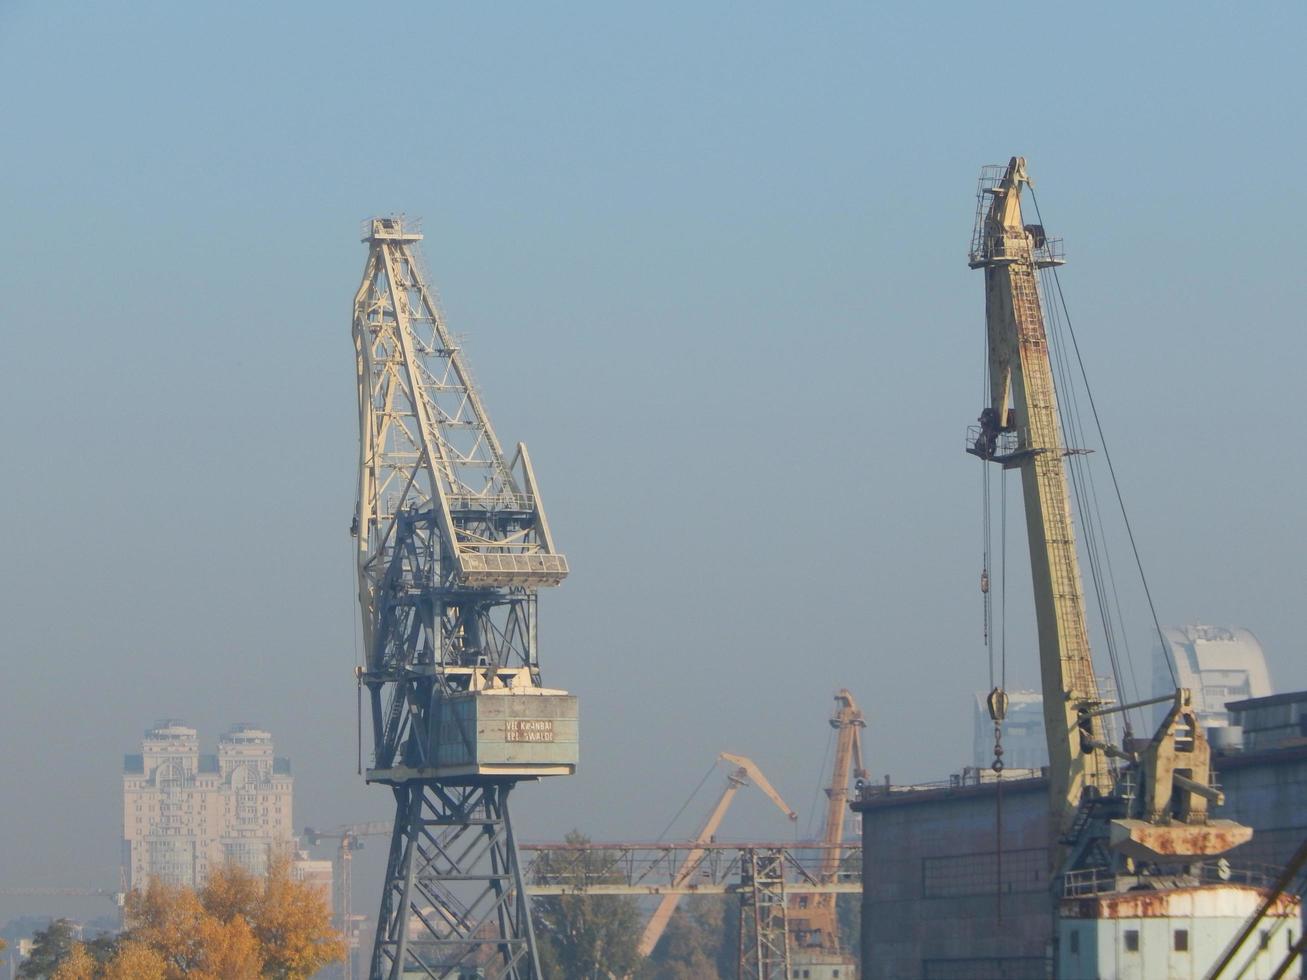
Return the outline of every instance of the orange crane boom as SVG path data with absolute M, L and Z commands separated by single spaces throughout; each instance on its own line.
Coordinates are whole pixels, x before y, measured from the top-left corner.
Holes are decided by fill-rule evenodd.
M 826 847 L 822 855 L 818 873 L 819 883 L 829 884 L 837 880 L 843 855 L 842 845 L 848 811 L 850 776 L 854 780 L 865 780 L 867 776 L 862 757 L 861 732 L 865 725 L 863 715 L 850 691 L 841 688 L 834 696 L 838 708 L 828 722 L 836 732 L 836 748 L 830 786 L 825 791 L 828 799 L 822 842 Z M 836 955 L 840 953 L 836 897 L 832 892 L 792 897 L 790 910 L 793 938 L 797 948 L 821 951 Z
M 727 776 L 727 785 L 703 826 L 695 838 L 695 844 L 706 844 L 712 840 L 730 804 L 738 790 L 751 782 L 764 792 L 791 821 L 797 821 L 797 813 L 788 805 L 765 777 L 753 761 L 745 757 L 723 752 L 717 757 L 735 767 Z M 663 897 L 644 930 L 637 948 L 641 956 L 649 956 L 659 941 L 680 899 L 680 894 L 668 894 Z M 674 887 L 680 887 L 695 871 L 705 855 L 706 848 L 697 847 L 688 853 L 674 882 Z

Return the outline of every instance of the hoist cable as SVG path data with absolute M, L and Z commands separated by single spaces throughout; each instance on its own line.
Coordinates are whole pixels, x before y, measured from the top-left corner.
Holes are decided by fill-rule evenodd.
M 982 459 L 982 519 L 983 531 L 981 584 L 983 612 L 983 637 L 988 659 L 989 685 L 992 690 L 995 682 L 994 657 L 994 641 L 992 625 L 992 606 L 989 577 L 992 550 L 991 539 L 991 496 L 989 468 Z
M 1007 558 L 1007 470 L 1003 468 L 1000 479 L 1000 578 L 999 582 L 1000 598 L 1000 656 L 1001 660 L 1000 675 L 1000 686 L 1006 691 L 1006 639 L 1007 633 L 1006 582 Z
M 1106 644 L 1116 691 L 1123 703 L 1129 700 L 1118 650 L 1118 632 L 1114 624 L 1103 566 L 1110 565 L 1101 516 L 1094 508 L 1097 499 L 1092 470 L 1076 450 L 1086 445 L 1076 389 L 1073 383 L 1057 310 L 1050 302 L 1044 302 L 1048 315 L 1048 330 L 1053 366 L 1058 378 L 1057 386 L 1062 395 L 1058 403 L 1066 447 L 1067 468 L 1074 492 L 1075 504 L 1084 533 L 1084 545 L 1092 585 Z M 1041 293 L 1048 299 L 1048 269 L 1041 273 Z
M 658 836 L 655 842 L 660 843 L 689 805 L 716 769 L 717 760 L 714 760 L 698 784 Z
M 827 761 L 830 757 L 832 746 L 835 736 L 835 729 L 831 728 L 829 731 L 825 749 L 811 800 L 807 830 L 809 838 L 814 837 L 816 817 L 819 811 L 819 797 L 823 787 Z
M 352 625 L 356 681 L 356 736 L 357 774 L 362 776 L 363 770 L 362 760 L 363 756 L 362 695 L 362 672 L 366 669 L 360 636 L 360 615 L 351 615 Z M 356 588 L 358 571 L 352 571 L 350 588 L 351 598 L 348 608 L 356 604 L 359 598 Z M 357 547 L 351 535 L 351 559 L 347 567 L 353 567 Z
M 989 687 L 992 692 L 995 686 L 992 608 L 992 599 L 990 591 L 990 569 L 992 557 L 992 512 L 990 468 L 982 457 L 981 462 L 982 494 L 982 565 L 981 582 L 983 617 L 983 637 L 988 660 Z M 982 359 L 982 404 L 988 404 L 990 397 L 988 334 L 986 329 L 984 355 Z
M 1166 654 L 1166 642 L 1158 617 L 1121 491 L 1087 375 L 1059 278 L 1054 268 L 1053 279 L 1069 335 L 1084 384 L 1086 392 L 1117 500 L 1158 639 L 1162 647 L 1163 656 L 1174 683 L 1180 685 L 1174 668 Z M 1031 186 L 1031 196 L 1038 220 L 1043 224 L 1036 196 Z

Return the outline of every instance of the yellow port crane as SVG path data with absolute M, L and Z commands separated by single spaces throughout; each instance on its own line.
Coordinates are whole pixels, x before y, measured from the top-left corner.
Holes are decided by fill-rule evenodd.
M 1136 963 L 1150 962 L 1160 975 L 1190 975 L 1189 927 L 1201 930 L 1203 941 L 1233 929 L 1262 897 L 1250 885 L 1204 884 L 1203 863 L 1250 839 L 1251 828 L 1209 816 L 1209 805 L 1222 803 L 1222 795 L 1211 783 L 1210 749 L 1187 690 L 1137 703 L 1109 707 L 1100 696 L 1091 658 L 1067 473 L 1069 450 L 1064 444 L 1040 291 L 1040 273 L 1063 264 L 1059 241 L 1048 238 L 1042 225 L 1023 221 L 1022 193 L 1032 186 L 1023 157 L 1013 157 L 1006 166 L 982 170 L 969 265 L 984 272 L 990 399 L 968 437 L 968 452 L 1021 474 L 1034 595 L 1049 767 L 1057 902 L 1056 975 L 1060 977 L 1116 977 L 1122 952 L 1140 953 L 1141 941 L 1154 944 Z M 1162 701 L 1171 705 L 1151 740 L 1127 738 L 1124 745 L 1110 744 L 1103 731 L 1104 715 Z M 989 697 L 996 724 L 1002 721 L 1007 695 L 997 687 Z M 1172 935 L 1163 919 L 1188 915 L 1184 943 Z M 1207 912 L 1198 912 L 1197 891 L 1205 894 Z M 1212 870 L 1230 877 L 1228 863 Z
M 733 767 L 728 773 L 726 786 L 710 814 L 694 840 L 695 844 L 702 845 L 712 841 L 734 797 L 742 787 L 752 784 L 762 790 L 790 821 L 797 821 L 797 814 L 772 786 L 755 763 L 746 757 L 723 752 L 717 758 Z M 663 896 L 643 932 L 638 945 L 638 952 L 643 958 L 650 955 L 661 937 L 680 899 L 680 893 L 675 891 Z M 673 883 L 673 888 L 680 888 L 695 872 L 707 852 L 707 848 L 696 848 L 687 854 Z
M 841 688 L 834 696 L 837 707 L 828 724 L 836 731 L 834 759 L 830 785 L 826 790 L 827 802 L 822 839 L 823 849 L 817 873 L 819 884 L 828 885 L 838 880 L 843 856 L 843 840 L 849 811 L 850 783 L 864 782 L 868 775 L 863 764 L 861 733 L 865 726 L 863 715 L 850 691 Z M 819 965 L 850 970 L 854 961 L 844 953 L 840 942 L 837 909 L 837 895 L 833 892 L 821 892 L 810 895 L 802 894 L 790 898 L 789 923 L 793 946 L 792 964 L 808 966 L 810 974 Z M 851 971 L 840 976 L 853 977 Z

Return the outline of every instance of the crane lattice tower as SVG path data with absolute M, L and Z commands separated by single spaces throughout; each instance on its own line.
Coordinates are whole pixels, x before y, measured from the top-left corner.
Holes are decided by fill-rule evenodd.
M 556 551 L 524 444 L 507 459 L 421 269 L 417 247 L 422 236 L 402 218 L 388 216 L 367 222 L 368 259 L 354 305 L 353 325 L 360 413 L 359 484 L 354 526 L 365 663 L 358 673 L 370 702 L 375 757 L 366 779 L 392 788 L 396 811 L 370 973 L 374 978 L 479 976 L 533 980 L 540 972 L 508 805 L 510 790 L 520 780 L 573 773 L 577 759 L 576 698 L 542 686 L 537 653 L 537 589 L 558 584 L 568 574 L 567 560 Z

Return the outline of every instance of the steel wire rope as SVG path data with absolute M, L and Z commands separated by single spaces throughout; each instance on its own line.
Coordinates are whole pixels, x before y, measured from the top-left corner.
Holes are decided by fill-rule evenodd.
M 683 813 L 716 769 L 717 761 L 715 758 L 700 781 L 658 836 L 654 843 L 661 843 L 676 821 Z
M 993 605 L 989 572 L 992 560 L 992 511 L 990 461 L 980 456 L 982 475 L 982 541 L 983 563 L 981 584 L 983 597 L 984 635 L 988 664 L 990 694 L 987 702 L 994 726 L 995 754 L 992 768 L 995 774 L 995 901 L 996 923 L 1001 928 L 1003 921 L 1002 864 L 1003 845 L 1002 746 L 1002 719 L 995 714 L 995 704 L 1006 700 L 1006 589 L 1001 590 L 1003 642 L 999 644 L 1002 660 L 998 685 L 995 684 Z M 1000 487 L 1001 579 L 1005 586 L 1006 565 L 1006 468 L 1001 468 Z M 985 347 L 982 363 L 982 405 L 992 407 L 988 328 L 983 332 Z M 1001 713 L 1005 716 L 1006 708 L 1004 704 Z
M 1084 380 L 1086 394 L 1105 457 L 1115 494 L 1147 601 L 1159 642 L 1162 646 L 1163 656 L 1173 681 L 1178 688 L 1178 679 L 1169 658 L 1165 656 L 1166 645 L 1136 541 L 1104 434 L 1075 333 L 1059 278 L 1054 269 L 1053 280 L 1081 375 Z M 1031 196 L 1038 219 L 1042 226 L 1042 217 L 1033 187 L 1031 187 Z
M 1007 558 L 1007 469 L 1002 469 L 1000 480 L 1000 573 L 999 584 L 1000 606 L 1000 686 L 1006 691 L 1006 677 L 1007 595 L 1006 582 Z
M 351 615 L 355 665 L 356 687 L 356 735 L 357 775 L 362 775 L 363 737 L 362 730 L 362 673 L 365 667 L 360 636 L 360 614 Z M 351 585 L 351 597 L 346 609 L 355 606 L 358 601 L 357 588 L 357 569 L 350 575 Z M 356 549 L 353 543 L 355 537 L 351 534 L 351 561 L 346 564 L 347 569 L 353 566 L 356 555 Z M 355 530 L 356 534 L 362 532 Z
M 981 583 L 983 614 L 983 637 L 988 660 L 988 672 L 989 686 L 991 690 L 995 687 L 994 639 L 992 625 L 992 605 L 989 575 L 992 553 L 991 511 L 992 513 L 990 467 L 986 465 L 987 461 L 982 459 L 982 565 Z
M 817 781 L 811 799 L 810 805 L 809 818 L 806 829 L 809 838 L 813 837 L 815 829 L 814 825 L 818 808 L 818 801 L 823 785 L 826 765 L 830 755 L 832 746 L 835 736 L 835 729 L 831 728 L 828 732 L 826 746 L 818 773 Z M 797 821 L 795 827 L 796 840 L 799 839 Z M 837 775 L 832 773 L 832 780 Z
M 1003 468 L 1000 475 L 1000 600 L 1001 624 L 999 688 L 1006 694 L 1006 567 L 1007 469 Z M 996 885 L 996 922 L 1001 928 L 1003 920 L 1003 769 L 995 765 L 995 775 L 996 825 L 995 829 L 996 847 L 995 881 Z M 996 722 L 996 762 L 1001 760 L 1001 722 Z
M 1112 666 L 1114 683 L 1121 703 L 1139 699 L 1141 695 L 1120 601 L 1112 559 L 1092 466 L 1078 455 L 1069 455 L 1071 473 L 1077 496 L 1077 508 L 1086 531 L 1086 544 L 1096 601 Z M 1088 446 L 1079 403 L 1078 386 L 1074 384 L 1058 309 L 1051 301 L 1050 278 L 1055 270 L 1044 269 L 1041 276 L 1044 296 L 1048 298 L 1047 307 L 1062 389 L 1068 396 L 1059 402 L 1060 408 L 1065 402 L 1069 417 L 1063 428 L 1082 447 Z M 1124 713 L 1126 733 L 1132 734 L 1133 709 Z M 1121 649 L 1124 649 L 1125 672 L 1121 669 Z M 1134 697 L 1126 687 L 1127 670 Z M 1105 719 L 1106 727 L 1112 728 L 1109 715 Z
M 990 691 L 995 688 L 995 680 L 992 623 L 992 601 L 989 589 L 989 574 L 992 550 L 990 468 L 986 459 L 978 456 L 981 466 L 982 492 L 982 572 L 981 579 L 982 599 L 983 635 L 988 661 L 988 677 Z M 991 396 L 988 329 L 982 332 L 985 341 L 982 362 L 982 405 L 989 405 Z
M 1076 387 L 1073 383 L 1061 330 L 1061 321 L 1051 303 L 1044 301 L 1041 305 L 1048 308 L 1048 330 L 1053 367 L 1057 377 L 1057 387 L 1064 397 L 1058 398 L 1058 413 L 1065 443 L 1064 448 L 1076 508 L 1084 534 L 1084 547 L 1100 623 L 1108 653 L 1114 685 L 1123 703 L 1127 700 L 1125 678 L 1118 647 L 1117 629 L 1114 624 L 1104 572 L 1104 554 L 1107 550 L 1101 514 L 1095 515 L 1090 504 L 1094 498 L 1092 471 L 1080 453 L 1073 451 L 1087 445 L 1080 415 Z M 1046 268 L 1041 276 L 1042 294 L 1047 298 Z

